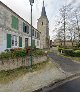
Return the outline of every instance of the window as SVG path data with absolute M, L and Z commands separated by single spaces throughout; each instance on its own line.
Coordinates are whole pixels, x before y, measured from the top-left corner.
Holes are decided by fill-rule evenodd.
M 19 30 L 18 29 L 19 21 L 17 17 L 16 19 L 16 17 L 12 15 L 12 28 Z
M 34 36 L 34 29 L 32 29 L 32 36 Z
M 39 46 L 39 41 L 37 41 L 37 46 Z
M 37 37 L 37 32 L 35 30 L 35 37 Z
M 17 42 L 17 36 L 13 35 L 12 36 L 12 46 L 14 47 L 18 46 L 17 45 L 18 40 Z
M 25 28 L 25 34 L 27 31 L 27 26 L 23 27 Z
M 43 26 L 43 21 L 42 24 Z
M 15 46 L 17 46 L 17 37 L 15 35 Z
M 12 36 L 12 46 L 14 46 L 14 36 Z
M 38 31 L 37 33 L 37 38 L 41 39 L 40 38 L 40 35 Z
M 27 33 L 28 35 L 29 33 L 29 26 L 27 25 L 23 22 L 23 32 Z

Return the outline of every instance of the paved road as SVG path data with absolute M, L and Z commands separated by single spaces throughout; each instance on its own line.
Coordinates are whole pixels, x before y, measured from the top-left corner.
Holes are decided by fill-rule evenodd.
M 73 73 L 78 72 L 80 72 L 80 64 L 72 61 L 71 59 L 62 57 L 63 56 L 60 56 L 55 53 L 50 53 L 49 56 L 50 57 L 54 60 L 54 62 L 58 63 L 64 71 Z
M 80 92 L 80 78 L 76 78 L 78 79 L 75 79 L 64 84 L 59 86 L 58 87 L 48 91 L 46 92 Z

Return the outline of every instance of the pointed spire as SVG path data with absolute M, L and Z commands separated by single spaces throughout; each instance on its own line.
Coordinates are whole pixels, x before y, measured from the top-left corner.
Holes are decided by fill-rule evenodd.
M 43 16 L 47 17 L 46 14 L 44 3 L 44 0 L 43 1 L 43 5 L 42 9 L 41 16 Z
M 43 1 L 43 8 L 44 6 L 44 0 Z

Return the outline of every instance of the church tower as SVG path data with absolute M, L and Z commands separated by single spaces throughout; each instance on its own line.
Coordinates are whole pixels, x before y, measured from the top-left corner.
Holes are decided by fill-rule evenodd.
M 41 33 L 40 39 L 41 43 L 41 49 L 48 48 L 49 48 L 50 37 L 49 36 L 49 23 L 46 13 L 44 4 L 44 0 L 43 2 L 43 5 L 41 15 L 39 19 L 38 18 L 37 27 L 38 31 L 42 32 Z

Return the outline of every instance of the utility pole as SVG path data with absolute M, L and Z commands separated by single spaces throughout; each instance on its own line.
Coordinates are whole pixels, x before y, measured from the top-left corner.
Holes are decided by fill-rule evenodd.
M 30 65 L 32 69 L 32 8 L 34 1 L 35 0 L 29 0 L 31 7 L 31 46 L 30 50 L 31 48 L 30 57 L 31 65 Z

